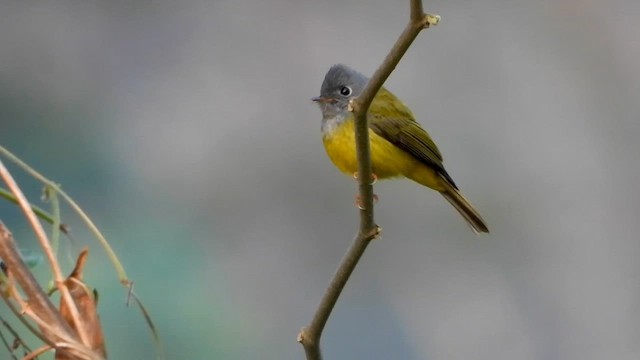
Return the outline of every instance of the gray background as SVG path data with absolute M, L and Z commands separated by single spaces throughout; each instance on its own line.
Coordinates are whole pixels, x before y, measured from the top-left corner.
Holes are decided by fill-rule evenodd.
M 408 19 L 408 1 L 275 1 L 0 1 L 0 142 L 59 183 L 82 203 L 115 246 L 158 325 L 169 359 L 301 359 L 304 355 L 295 335 L 309 320 L 337 264 L 357 229 L 358 213 L 353 205 L 356 183 L 338 172 L 326 157 L 320 139 L 320 111 L 311 103 L 329 66 L 340 61 L 372 75 Z M 322 341 L 326 359 L 640 359 L 640 277 L 638 232 L 640 203 L 638 154 L 640 69 L 640 2 L 634 0 L 426 1 L 425 10 L 442 15 L 442 24 L 421 34 L 385 85 L 409 105 L 440 146 L 449 172 L 489 223 L 492 234 L 476 238 L 440 195 L 407 181 L 381 182 L 374 187 L 380 198 L 375 214 L 384 236 L 370 247 L 331 316 Z M 140 315 L 123 305 L 125 294 L 99 248 L 75 225 L 77 242 L 93 244 L 88 281 L 99 289 L 108 347 L 112 359 L 152 359 L 151 342 Z M 0 215 L 27 247 L 36 245 L 13 206 L 1 202 Z M 38 202 L 38 186 L 22 178 L 34 201 Z

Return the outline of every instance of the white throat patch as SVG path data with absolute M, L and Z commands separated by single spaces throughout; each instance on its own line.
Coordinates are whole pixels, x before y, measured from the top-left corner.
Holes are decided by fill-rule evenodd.
M 322 120 L 321 129 L 324 137 L 328 137 L 332 136 L 335 131 L 341 124 L 345 122 L 347 117 L 344 115 L 339 115 L 329 118 L 323 118 Z

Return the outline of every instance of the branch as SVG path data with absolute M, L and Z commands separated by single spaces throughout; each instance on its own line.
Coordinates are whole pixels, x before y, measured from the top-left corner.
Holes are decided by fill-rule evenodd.
M 373 99 L 385 81 L 397 65 L 421 30 L 437 24 L 440 20 L 440 16 L 424 14 L 421 0 L 410 0 L 411 13 L 409 22 L 382 64 L 374 74 L 359 97 L 350 103 L 350 110 L 354 112 L 356 144 L 358 163 L 359 198 L 361 203 L 359 232 L 341 262 L 333 277 L 309 326 L 302 329 L 298 335 L 298 341 L 303 345 L 307 360 L 322 360 L 319 344 L 323 329 L 343 289 L 361 257 L 372 239 L 376 238 L 380 232 L 380 228 L 375 224 L 373 206 L 372 166 L 371 161 L 367 113 Z

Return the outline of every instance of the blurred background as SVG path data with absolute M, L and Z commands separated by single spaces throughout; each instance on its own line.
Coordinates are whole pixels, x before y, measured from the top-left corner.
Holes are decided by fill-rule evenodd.
M 334 63 L 342 62 L 371 75 L 408 21 L 408 1 L 358 0 L 332 1 L 5 1 L 0 2 L 0 143 L 58 183 L 84 207 L 114 246 L 158 326 L 169 359 L 303 359 L 304 353 L 295 336 L 309 322 L 330 278 L 358 227 L 358 211 L 353 205 L 356 183 L 336 170 L 325 155 L 320 136 L 320 110 L 308 99 L 318 95 L 325 72 Z M 385 85 L 406 102 L 438 143 L 450 173 L 490 225 L 491 235 L 476 237 L 452 208 L 436 193 L 408 181 L 378 182 L 376 220 L 383 229 L 383 239 L 372 243 L 340 299 L 321 341 L 326 359 L 639 359 L 640 355 L 640 279 L 638 228 L 640 224 L 640 167 L 638 163 L 640 124 L 640 2 L 635 0 L 449 1 L 425 1 L 425 10 L 442 16 L 441 24 L 421 34 Z M 67 211 L 77 245 L 88 243 L 92 249 L 86 280 L 100 291 L 100 306 L 110 359 L 152 359 L 155 355 L 142 315 L 124 305 L 126 293 L 98 245 Z M 37 249 L 33 236 L 13 205 L 0 200 L 0 215 L 23 247 Z M 19 180 L 34 202 L 38 202 L 40 186 L 21 174 Z

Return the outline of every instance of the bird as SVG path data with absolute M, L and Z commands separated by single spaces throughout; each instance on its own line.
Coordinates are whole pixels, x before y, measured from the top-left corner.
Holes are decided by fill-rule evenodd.
M 462 194 L 443 164 L 443 158 L 438 148 L 427 132 L 416 120 L 410 109 L 391 92 L 382 86 L 375 96 L 368 110 L 370 149 L 372 168 L 374 179 L 407 178 L 439 192 L 462 216 L 468 223 L 475 233 L 489 233 L 488 226 L 475 208 Z M 366 76 L 343 64 L 336 64 L 330 68 L 326 74 L 321 87 L 320 96 L 311 99 L 320 106 L 322 114 L 321 128 L 323 144 L 329 158 L 341 172 L 357 176 L 358 165 L 355 141 L 355 120 L 349 104 L 362 93 L 369 80 Z

